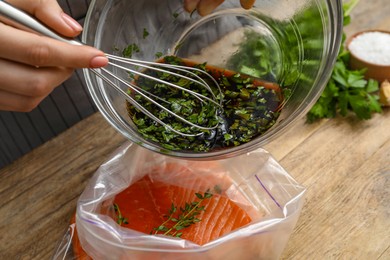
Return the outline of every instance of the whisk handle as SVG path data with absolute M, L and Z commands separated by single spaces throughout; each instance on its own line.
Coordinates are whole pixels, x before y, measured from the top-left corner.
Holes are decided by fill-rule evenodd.
M 0 20 L 10 25 L 14 26 L 23 30 L 28 30 L 29 29 L 33 31 L 49 37 L 60 41 L 75 45 L 81 45 L 83 44 L 75 40 L 65 38 L 59 35 L 44 25 L 33 17 L 26 13 L 1 0 L 0 1 Z

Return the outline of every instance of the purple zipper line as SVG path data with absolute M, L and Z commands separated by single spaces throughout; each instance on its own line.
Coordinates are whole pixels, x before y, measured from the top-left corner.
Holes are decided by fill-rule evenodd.
M 256 178 L 263 188 L 275 203 L 281 210 L 282 208 L 281 206 L 277 201 L 267 189 L 264 185 L 260 179 L 256 174 L 255 176 Z
M 116 230 L 112 227 L 110 225 L 106 225 L 102 224 L 99 222 L 91 220 L 87 218 L 81 217 L 82 220 L 88 223 L 92 224 L 101 228 L 105 230 L 113 231 L 115 232 Z

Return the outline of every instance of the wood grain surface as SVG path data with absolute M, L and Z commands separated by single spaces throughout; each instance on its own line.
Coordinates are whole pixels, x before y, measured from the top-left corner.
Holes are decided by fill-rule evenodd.
M 282 257 L 284 259 L 390 259 L 390 111 L 387 107 L 382 115 L 376 115 L 373 119 L 366 121 L 359 121 L 351 117 L 326 120 L 310 125 L 305 124 L 303 120 L 280 138 L 264 147 L 277 158 L 285 169 L 301 183 L 308 188 L 305 205 L 300 218 Z M 385 0 L 374 0 L 372 1 L 360 1 L 351 14 L 352 23 L 345 27 L 347 37 L 362 30 L 373 29 L 390 30 L 390 3 Z
M 390 110 L 386 108 L 384 112 L 367 121 L 359 121 L 352 117 L 323 120 L 313 124 L 306 124 L 304 117 L 286 132 L 265 147 L 297 181 L 308 188 L 301 216 L 283 254 L 282 259 L 390 259 Z M 74 212 L 78 197 L 97 168 L 125 139 L 118 133 L 97 113 L 77 124 L 57 137 L 34 150 L 7 167 L 0 170 L 0 259 L 50 259 L 59 241 L 65 233 L 69 220 Z M 365 29 L 390 29 L 390 5 L 388 0 L 361 1 L 352 14 L 353 23 L 346 28 L 347 35 Z

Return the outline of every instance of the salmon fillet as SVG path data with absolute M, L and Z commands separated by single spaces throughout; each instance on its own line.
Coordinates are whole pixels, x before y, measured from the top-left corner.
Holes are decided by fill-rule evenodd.
M 145 233 L 154 233 L 154 229 L 162 224 L 166 219 L 172 204 L 178 209 L 174 217 L 177 219 L 180 213 L 179 207 L 185 207 L 185 203 L 189 203 L 199 201 L 195 193 L 205 193 L 199 188 L 205 185 L 201 179 L 194 181 L 192 189 L 177 186 L 154 180 L 148 175 L 147 175 L 116 196 L 114 203 L 119 206 L 122 216 L 128 218 L 128 223 L 121 226 Z M 203 245 L 251 222 L 249 215 L 235 203 L 228 198 L 212 191 L 212 186 L 209 191 L 214 194 L 212 197 L 203 201 L 200 205 L 205 207 L 205 211 L 202 211 L 198 217 L 201 221 L 181 230 L 182 234 L 181 238 L 189 240 L 199 245 Z
M 119 208 L 122 217 L 127 219 L 127 224 L 121 223 L 122 227 L 148 234 L 155 234 L 155 229 L 166 220 L 173 203 L 178 209 L 174 217 L 177 218 L 180 213 L 180 207 L 184 207 L 186 203 L 199 201 L 195 193 L 203 194 L 208 190 L 213 194 L 211 198 L 205 199 L 200 205 L 206 208 L 196 217 L 202 220 L 182 230 L 181 238 L 191 241 L 199 245 L 203 245 L 247 224 L 253 221 L 247 212 L 254 209 L 249 207 L 243 196 L 236 190 L 233 194 L 234 200 L 243 204 L 244 209 L 226 196 L 225 191 L 231 186 L 232 182 L 221 170 L 215 162 L 191 162 L 186 165 L 182 165 L 174 163 L 168 163 L 150 170 L 150 173 L 133 183 L 127 188 L 115 196 L 114 200 L 108 204 L 116 204 Z M 77 259 L 87 260 L 91 259 L 82 248 L 76 232 L 72 239 L 74 254 Z M 108 214 L 115 218 L 115 216 L 107 212 L 107 205 L 105 201 L 102 214 Z M 200 169 L 208 169 L 204 174 L 193 174 Z M 178 178 L 181 182 L 179 186 L 175 185 Z M 74 219 L 70 222 L 74 224 Z

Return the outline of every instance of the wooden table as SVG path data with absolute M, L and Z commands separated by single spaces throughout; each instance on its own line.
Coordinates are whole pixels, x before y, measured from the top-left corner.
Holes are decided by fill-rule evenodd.
M 308 188 L 301 216 L 283 254 L 283 259 L 390 259 L 390 110 L 386 109 L 383 114 L 377 115 L 370 121 L 359 121 L 352 117 L 325 120 L 312 124 L 306 124 L 304 118 L 266 147 L 294 178 Z M 99 114 L 95 114 L 57 137 L 31 152 L 11 165 L 0 171 L 0 259 L 49 259 L 60 238 L 64 235 L 70 218 L 74 211 L 77 199 L 91 176 L 112 151 L 125 141 Z M 363 29 L 390 29 L 390 6 L 387 0 L 362 1 L 352 14 L 353 23 L 346 28 L 348 35 Z

